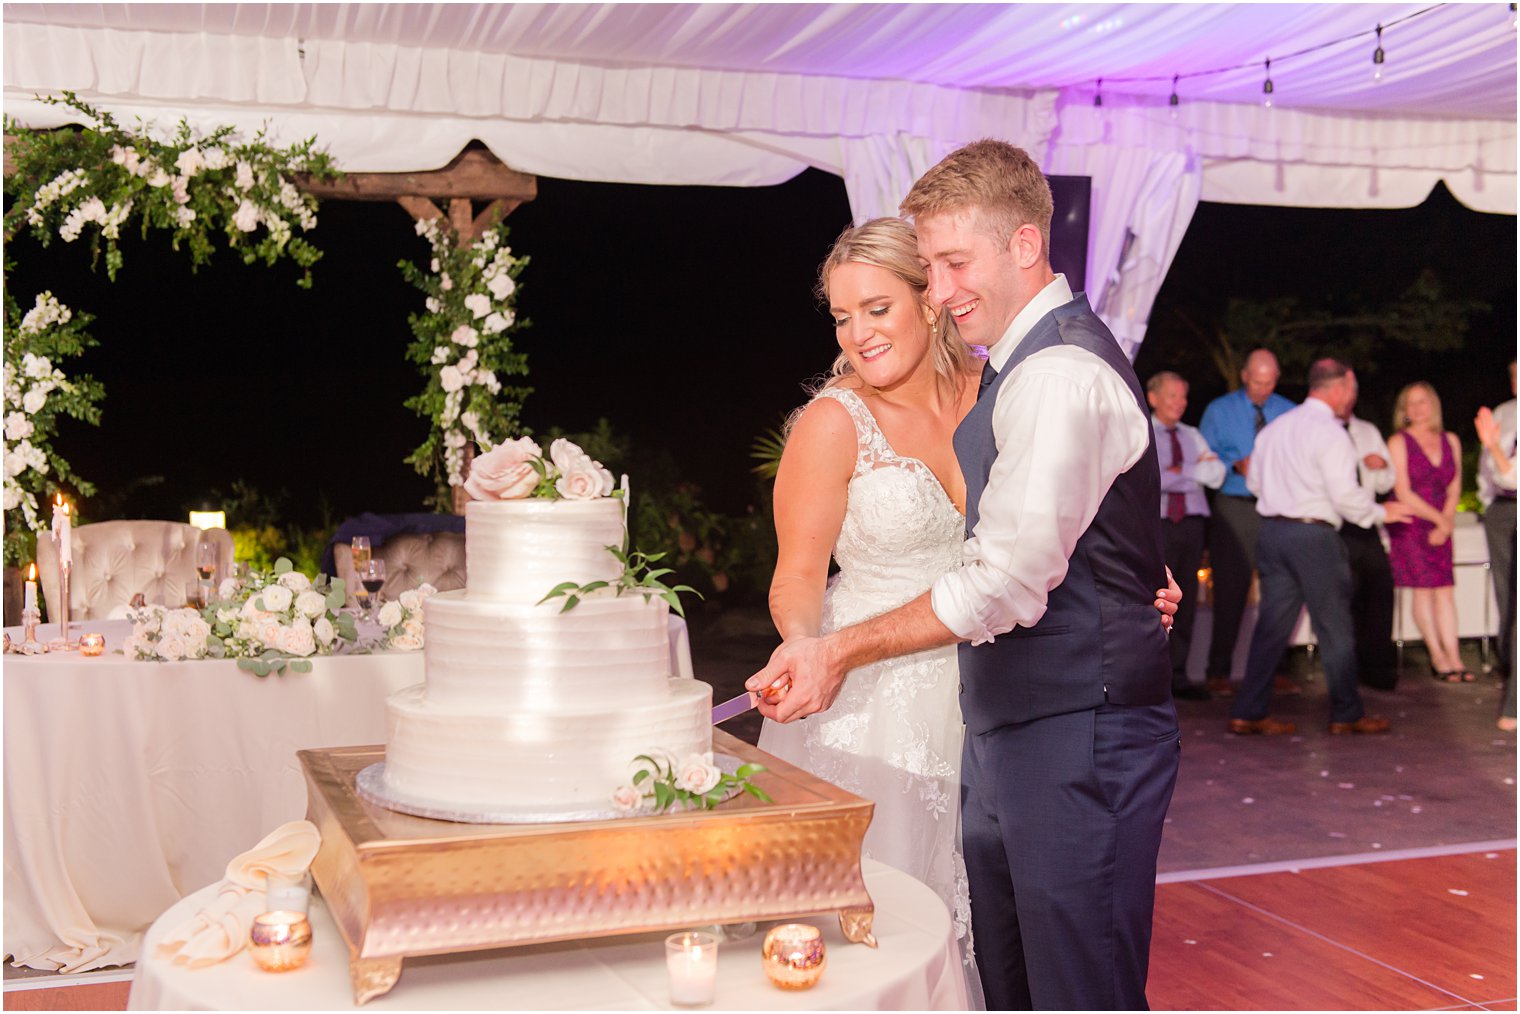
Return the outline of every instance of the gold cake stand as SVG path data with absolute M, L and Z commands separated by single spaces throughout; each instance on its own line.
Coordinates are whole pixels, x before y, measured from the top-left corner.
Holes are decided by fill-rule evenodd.
M 356 1005 L 389 992 L 401 974 L 403 958 L 706 925 L 769 920 L 820 912 L 837 912 L 845 938 L 875 947 L 871 931 L 874 908 L 860 871 L 861 846 L 874 805 L 715 729 L 714 749 L 767 767 L 754 781 L 774 799 L 767 805 L 743 793 L 714 809 L 579 823 L 496 825 L 443 822 L 394 812 L 360 798 L 354 785 L 358 771 L 385 758 L 380 745 L 299 751 L 308 786 L 308 817 L 320 830 L 322 842 L 311 872 L 350 951 L 350 969 Z

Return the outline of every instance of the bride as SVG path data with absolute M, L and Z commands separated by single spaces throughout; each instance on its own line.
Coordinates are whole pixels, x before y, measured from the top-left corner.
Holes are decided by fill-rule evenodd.
M 945 316 L 928 306 L 913 227 L 900 219 L 882 218 L 844 231 L 820 269 L 820 294 L 827 298 L 841 351 L 827 379 L 795 420 L 777 474 L 774 498 L 779 557 L 770 592 L 771 615 L 783 640 L 819 635 L 872 617 L 918 597 L 941 574 L 959 564 L 964 536 L 965 486 L 950 443 L 954 428 L 975 402 L 981 366 Z M 962 722 L 959 710 L 956 650 L 951 645 L 877 663 L 852 671 L 832 709 L 805 722 L 763 724 L 760 747 L 876 804 L 863 853 L 925 881 L 947 903 L 966 962 L 971 963 L 970 909 L 957 829 Z M 828 581 L 831 554 L 841 571 Z M 967 982 L 979 986 L 973 968 Z
M 770 612 L 782 640 L 819 636 L 881 614 L 916 598 L 960 561 L 964 539 L 966 487 L 950 441 L 956 427 L 975 403 L 982 363 L 962 340 L 948 315 L 930 306 L 913 226 L 899 218 L 881 218 L 844 230 L 820 268 L 819 293 L 829 305 L 840 350 L 828 376 L 794 420 L 778 470 L 774 497 L 779 556 L 770 591 Z M 876 804 L 862 854 L 907 872 L 935 890 L 951 912 L 973 1008 L 983 1006 L 971 935 L 969 898 L 958 827 L 962 733 L 956 648 L 952 645 L 872 663 L 850 672 L 833 706 L 807 721 L 763 724 L 759 747 Z M 1158 592 L 1157 608 L 1169 615 L 1180 592 Z M 840 571 L 829 579 L 831 555 Z

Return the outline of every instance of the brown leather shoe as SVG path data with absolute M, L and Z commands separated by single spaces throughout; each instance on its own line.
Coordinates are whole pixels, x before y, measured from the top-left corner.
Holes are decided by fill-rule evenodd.
M 1353 722 L 1331 722 L 1329 726 L 1330 735 L 1367 734 L 1381 734 L 1390 730 L 1390 721 L 1378 716 L 1365 716 Z
M 1237 735 L 1289 735 L 1296 732 L 1296 723 L 1279 721 L 1268 717 L 1258 720 L 1250 720 L 1231 718 L 1228 723 L 1228 732 Z

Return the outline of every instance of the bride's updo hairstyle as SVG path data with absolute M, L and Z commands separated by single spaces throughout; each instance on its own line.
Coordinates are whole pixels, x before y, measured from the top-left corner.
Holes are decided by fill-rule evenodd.
M 927 276 L 919 256 L 915 231 L 912 225 L 900 218 L 882 217 L 845 229 L 838 237 L 821 267 L 815 292 L 822 303 L 828 305 L 828 280 L 834 270 L 845 263 L 862 263 L 887 270 L 907 284 L 921 305 L 926 306 Z M 930 334 L 929 357 L 941 383 L 951 390 L 957 389 L 963 376 L 973 368 L 974 358 L 947 312 L 934 310 L 938 330 Z M 837 384 L 842 378 L 856 374 L 842 350 L 830 368 L 829 375 L 812 392 Z

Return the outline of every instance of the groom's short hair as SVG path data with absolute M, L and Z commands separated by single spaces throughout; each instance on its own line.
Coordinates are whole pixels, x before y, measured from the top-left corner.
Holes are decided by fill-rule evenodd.
M 961 147 L 944 158 L 917 181 L 901 204 L 900 212 L 917 220 L 938 215 L 971 210 L 980 218 L 979 225 L 1004 247 L 1018 228 L 1031 223 L 1040 230 L 1047 260 L 1050 253 L 1050 226 L 1053 214 L 1053 200 L 1047 179 L 1026 151 L 1001 140 L 985 139 Z

